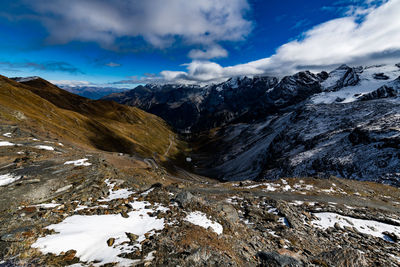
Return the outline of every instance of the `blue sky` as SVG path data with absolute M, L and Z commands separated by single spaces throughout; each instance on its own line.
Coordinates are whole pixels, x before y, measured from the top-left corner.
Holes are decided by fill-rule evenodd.
M 156 81 L 193 83 L 202 82 L 214 82 L 238 75 L 259 75 L 263 74 L 284 75 L 306 68 L 318 70 L 331 68 L 341 63 L 362 64 L 400 60 L 400 26 L 398 16 L 400 9 L 400 0 L 379 1 L 369 0 L 309 0 L 305 1 L 291 0 L 206 0 L 198 1 L 176 0 L 116 0 L 112 1 L 100 0 L 38 0 L 32 1 L 26 0 L 12 1 L 0 0 L 2 7 L 0 14 L 0 74 L 7 76 L 31 76 L 36 75 L 61 84 L 96 84 L 131 87 L 137 84 Z

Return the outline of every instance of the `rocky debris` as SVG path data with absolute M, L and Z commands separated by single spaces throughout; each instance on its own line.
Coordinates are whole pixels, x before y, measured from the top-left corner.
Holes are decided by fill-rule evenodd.
M 362 267 L 371 266 L 367 261 L 363 253 L 357 250 L 350 248 L 337 248 L 330 251 L 321 253 L 317 258 L 318 260 L 313 261 L 322 265 L 329 266 L 341 266 L 358 267 Z
M 8 227 L 2 227 L 2 242 L 12 244 L 7 257 L 21 253 L 25 255 L 18 263 L 52 264 L 66 265 L 80 262 L 76 251 L 73 246 L 66 252 L 58 255 L 50 254 L 43 255 L 27 248 L 40 236 L 44 236 L 52 233 L 44 227 L 50 224 L 56 224 L 73 215 L 98 215 L 115 214 L 132 211 L 135 201 L 148 201 L 145 208 L 153 209 L 150 215 L 165 220 L 165 227 L 156 234 L 146 234 L 143 240 L 131 232 L 125 232 L 127 243 L 132 245 L 140 243 L 141 249 L 119 255 L 138 262 L 159 265 L 202 266 L 210 264 L 224 266 L 331 266 L 370 266 L 379 261 L 386 266 L 394 266 L 387 255 L 395 255 L 400 253 L 399 243 L 363 234 L 350 227 L 331 227 L 325 231 L 312 226 L 313 212 L 333 211 L 346 215 L 375 220 L 379 218 L 400 218 L 400 214 L 388 213 L 389 211 L 359 208 L 346 205 L 334 205 L 327 202 L 314 203 L 302 201 L 292 203 L 284 200 L 274 200 L 267 196 L 258 196 L 262 189 L 255 188 L 247 191 L 240 188 L 231 187 L 236 193 L 227 195 L 224 191 L 216 191 L 219 187 L 211 186 L 202 191 L 202 201 L 196 200 L 198 193 L 190 193 L 199 187 L 195 184 L 181 189 L 173 186 L 163 186 L 158 184 L 143 192 L 135 192 L 127 198 L 118 198 L 105 202 L 99 202 L 103 196 L 101 188 L 114 184 L 114 189 L 123 190 L 127 184 L 111 180 L 107 182 L 101 181 L 94 183 L 97 194 L 85 194 L 88 188 L 73 197 L 68 191 L 55 199 L 64 204 L 43 205 L 39 208 L 27 208 L 16 210 L 10 214 Z M 186 216 L 194 210 L 199 210 L 221 223 L 225 231 L 220 235 L 203 227 L 194 225 L 185 221 Z M 13 231 L 7 230 L 24 223 L 18 218 L 30 218 L 29 222 L 34 223 L 34 227 L 17 228 Z M 118 240 L 111 235 L 105 242 L 109 247 L 118 246 Z M 156 203 L 161 203 L 169 209 L 158 212 Z M 289 185 L 295 187 L 291 180 L 285 179 L 281 186 Z M 179 200 L 185 206 L 171 204 L 171 200 Z M 337 249 L 338 245 L 345 248 L 351 243 L 354 249 Z M 300 183 L 305 187 L 306 181 Z M 298 193 L 297 198 L 303 197 Z
M 297 260 L 291 257 L 285 255 L 281 255 L 276 252 L 259 252 L 257 255 L 260 259 L 261 262 L 259 266 L 266 267 L 301 267 L 305 266 L 304 264 Z

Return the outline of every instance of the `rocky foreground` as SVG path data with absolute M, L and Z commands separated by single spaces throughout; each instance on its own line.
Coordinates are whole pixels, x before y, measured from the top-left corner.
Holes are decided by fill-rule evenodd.
M 0 266 L 211 266 L 400 266 L 400 190 L 386 185 L 340 179 L 289 178 L 257 183 L 248 181 L 223 183 L 195 175 L 179 169 L 172 174 L 168 172 L 154 160 L 116 153 L 84 150 L 68 143 L 24 131 L 15 126 L 3 125 L 0 130 Z

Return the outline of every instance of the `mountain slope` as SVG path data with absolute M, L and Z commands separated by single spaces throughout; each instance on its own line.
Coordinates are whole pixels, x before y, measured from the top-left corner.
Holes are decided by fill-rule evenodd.
M 17 82 L 1 76 L 0 81 L 0 112 L 3 121 L 9 121 L 33 128 L 44 134 L 53 135 L 61 139 L 66 139 L 70 142 L 76 143 L 86 147 L 90 147 L 103 150 L 126 153 L 138 153 L 143 156 L 150 157 L 157 153 L 162 159 L 167 149 L 170 157 L 179 152 L 177 148 L 179 142 L 175 135 L 164 121 L 159 118 L 138 109 L 107 101 L 93 101 L 67 92 L 40 78 Z

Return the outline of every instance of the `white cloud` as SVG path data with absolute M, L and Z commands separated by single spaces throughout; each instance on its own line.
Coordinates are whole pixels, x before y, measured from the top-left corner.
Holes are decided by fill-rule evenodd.
M 188 45 L 199 45 L 212 50 L 204 51 L 192 51 L 193 57 L 209 58 L 214 54 L 218 57 L 223 56 L 227 52 L 216 44 L 221 41 L 235 41 L 242 40 L 251 31 L 252 23 L 243 17 L 250 7 L 246 0 L 203 0 L 199 1 L 177 0 L 116 0 L 112 1 L 104 0 L 72 0 L 68 1 L 62 0 L 38 0 L 32 1 L 24 0 L 39 15 L 38 17 L 49 32 L 49 42 L 61 44 L 76 40 L 97 42 L 105 48 L 118 49 L 118 38 L 141 37 L 153 46 L 159 48 L 164 48 L 172 44 L 178 38 Z
M 65 80 L 49 80 L 49 82 L 58 85 L 56 86 L 69 87 L 77 87 L 90 86 L 91 84 L 91 83 L 87 81 L 83 81 Z
M 206 49 L 207 50 L 194 49 L 190 51 L 188 56 L 193 59 L 206 59 L 217 58 L 226 57 L 228 56 L 228 52 L 223 48 L 221 46 L 215 45 L 213 46 Z
M 198 82 L 210 82 L 221 81 L 233 76 L 244 75 L 257 75 L 264 74 L 283 75 L 292 73 L 299 70 L 307 69 L 316 70 L 330 69 L 337 65 L 344 64 L 356 65 L 361 64 L 376 64 L 400 61 L 400 0 L 391 0 L 379 6 L 370 6 L 361 13 L 360 9 L 354 11 L 348 16 L 332 20 L 316 26 L 304 33 L 301 38 L 287 43 L 278 48 L 275 54 L 270 57 L 234 66 L 224 67 L 212 62 L 195 60 L 187 65 L 187 72 L 162 71 L 156 81 L 189 83 Z

